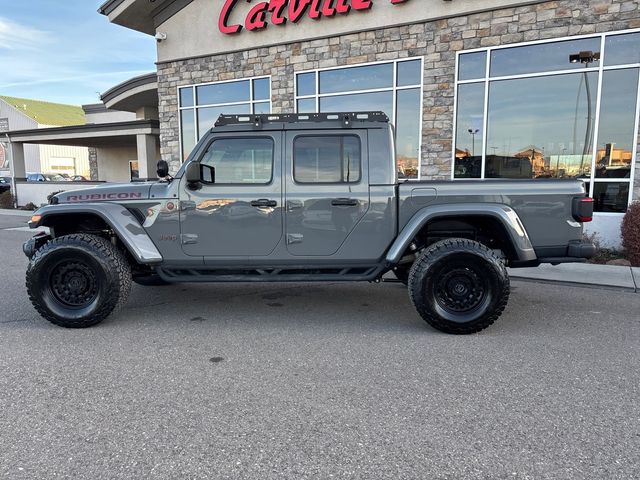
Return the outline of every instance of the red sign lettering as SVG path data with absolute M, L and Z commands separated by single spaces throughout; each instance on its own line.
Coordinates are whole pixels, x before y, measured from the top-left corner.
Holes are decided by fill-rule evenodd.
M 238 33 L 244 28 L 250 31 L 254 31 L 267 28 L 269 24 L 276 25 L 285 25 L 288 20 L 296 24 L 305 14 L 314 20 L 318 20 L 324 17 L 329 18 L 339 15 L 348 15 L 352 9 L 358 11 L 365 11 L 373 8 L 373 0 L 277 0 L 263 1 L 254 5 L 249 11 L 245 18 L 244 25 L 238 24 L 229 24 L 230 17 L 235 7 L 240 0 L 226 0 L 221 11 L 218 22 L 218 28 L 221 33 L 230 35 Z M 389 0 L 392 5 L 404 4 L 410 0 Z

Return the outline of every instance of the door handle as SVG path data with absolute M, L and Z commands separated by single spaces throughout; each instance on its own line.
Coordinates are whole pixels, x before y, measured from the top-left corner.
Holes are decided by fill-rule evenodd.
M 344 198 L 335 198 L 337 199 L 332 199 L 331 204 L 333 206 L 358 206 L 358 202 L 356 199 Z
M 276 207 L 278 203 L 274 200 L 264 199 L 257 199 L 259 200 L 254 200 L 249 203 L 253 207 L 263 208 L 268 207 Z

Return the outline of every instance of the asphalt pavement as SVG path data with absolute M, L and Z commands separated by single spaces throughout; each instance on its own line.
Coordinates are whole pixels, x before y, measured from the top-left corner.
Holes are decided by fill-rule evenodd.
M 143 478 L 164 479 L 310 479 L 341 478 L 378 479 L 638 479 L 640 471 L 640 295 L 631 292 L 514 281 L 511 300 L 501 320 L 476 336 L 449 336 L 433 330 L 416 315 L 401 284 L 243 284 L 134 287 L 129 302 L 119 314 L 91 329 L 77 331 L 58 328 L 41 319 L 27 301 L 23 278 L 27 262 L 20 249 L 30 233 L 11 229 L 25 220 L 0 215 L 0 479 L 62 478 L 119 479 Z

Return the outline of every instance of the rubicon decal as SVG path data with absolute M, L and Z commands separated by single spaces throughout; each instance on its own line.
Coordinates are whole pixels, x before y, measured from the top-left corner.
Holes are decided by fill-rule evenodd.
M 305 15 L 316 20 L 326 17 L 333 17 L 337 15 L 346 15 L 353 11 L 365 11 L 373 8 L 374 0 L 271 0 L 257 3 L 251 8 L 245 18 L 244 27 L 250 31 L 265 29 L 269 24 L 276 25 L 284 25 L 289 21 L 296 23 Z M 229 23 L 229 19 L 237 4 L 252 1 L 250 0 L 226 0 L 219 17 L 218 26 L 221 33 L 230 35 L 238 33 L 243 29 L 243 25 Z M 394 5 L 406 3 L 410 0 L 385 0 Z
M 138 199 L 142 198 L 142 193 L 136 192 L 122 192 L 118 193 L 97 193 L 89 194 L 67 195 L 65 200 L 68 202 L 78 202 L 100 200 L 117 200 L 134 199 Z

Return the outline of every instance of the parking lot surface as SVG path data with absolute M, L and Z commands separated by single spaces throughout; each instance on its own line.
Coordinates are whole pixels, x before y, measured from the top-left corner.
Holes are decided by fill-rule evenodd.
M 229 284 L 134 287 L 126 308 L 95 328 L 75 331 L 52 326 L 37 315 L 27 299 L 23 281 L 27 260 L 20 250 L 27 232 L 4 229 L 22 225 L 26 219 L 0 216 L 0 479 L 54 478 L 255 479 L 287 478 L 440 479 L 498 478 L 564 479 L 640 479 L 640 295 L 621 291 L 580 288 L 516 281 L 506 314 L 492 327 L 478 335 L 459 337 L 437 333 L 417 316 L 401 284 Z

